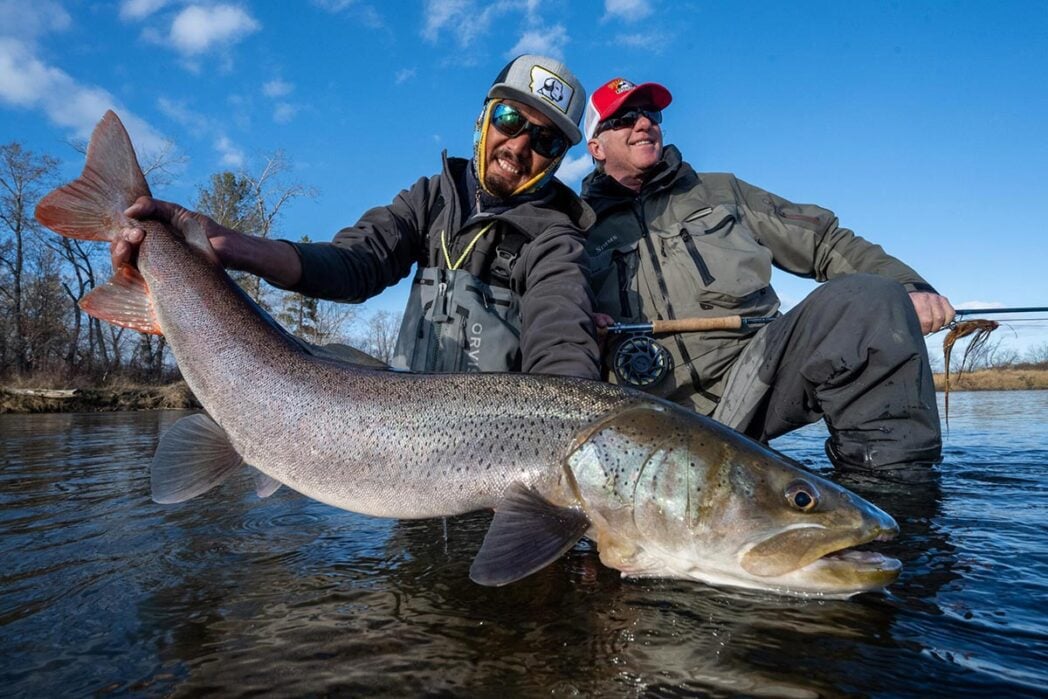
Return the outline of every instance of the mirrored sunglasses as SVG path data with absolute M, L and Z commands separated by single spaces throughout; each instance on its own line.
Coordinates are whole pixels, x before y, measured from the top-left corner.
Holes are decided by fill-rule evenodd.
M 647 118 L 654 124 L 660 124 L 662 120 L 662 115 L 660 110 L 641 108 L 633 108 L 617 114 L 599 123 L 594 135 L 609 130 L 615 130 L 634 126 L 637 121 L 643 116 Z
M 508 137 L 514 138 L 526 131 L 528 135 L 531 149 L 539 155 L 549 158 L 555 158 L 566 152 L 568 145 L 568 139 L 558 129 L 535 124 L 527 120 L 523 114 L 511 105 L 504 103 L 498 103 L 493 109 L 491 117 L 491 123 L 499 132 Z

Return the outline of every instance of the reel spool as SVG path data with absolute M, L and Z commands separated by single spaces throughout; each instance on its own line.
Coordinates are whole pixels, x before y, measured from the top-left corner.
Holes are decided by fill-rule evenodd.
M 618 346 L 612 358 L 612 368 L 616 376 L 621 383 L 641 388 L 655 385 L 664 380 L 673 368 L 673 360 L 668 350 L 652 338 L 647 336 L 635 336 L 627 339 Z

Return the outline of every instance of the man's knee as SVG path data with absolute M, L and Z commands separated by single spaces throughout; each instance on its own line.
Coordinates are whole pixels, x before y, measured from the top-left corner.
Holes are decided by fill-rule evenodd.
M 895 280 L 871 274 L 852 274 L 832 280 L 821 285 L 813 292 L 839 303 L 861 306 L 865 315 L 877 308 L 892 308 L 901 306 L 912 305 L 905 287 Z

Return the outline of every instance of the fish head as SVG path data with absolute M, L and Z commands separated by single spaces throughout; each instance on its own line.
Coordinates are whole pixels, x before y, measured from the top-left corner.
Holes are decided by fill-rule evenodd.
M 690 578 L 710 583 L 774 591 L 787 594 L 844 597 L 884 587 L 896 579 L 902 567 L 898 561 L 874 552 L 853 550 L 855 546 L 895 537 L 899 528 L 891 516 L 847 489 L 809 472 L 794 461 L 714 421 L 665 403 L 643 403 L 602 418 L 582 434 L 565 463 L 577 496 L 592 523 L 590 536 L 597 541 L 603 562 L 627 575 Z

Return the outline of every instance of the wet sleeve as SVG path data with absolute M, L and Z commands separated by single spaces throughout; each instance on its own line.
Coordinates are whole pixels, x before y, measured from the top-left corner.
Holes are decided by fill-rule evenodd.
M 593 294 L 588 280 L 588 258 L 584 250 L 582 236 L 577 229 L 556 225 L 530 244 L 522 261 L 524 265 L 523 290 L 521 297 L 521 334 L 522 368 L 524 372 L 580 377 L 590 379 L 600 379 L 599 356 L 592 317 L 594 306 Z
M 313 297 L 359 303 L 395 284 L 409 274 L 414 263 L 424 256 L 428 193 L 438 184 L 435 179 L 422 178 L 409 189 L 401 192 L 390 205 L 374 208 L 366 212 L 354 226 L 342 228 L 329 243 L 293 243 L 302 263 L 302 275 L 298 285 L 289 290 Z
M 785 271 L 821 282 L 849 274 L 867 273 L 895 279 L 911 291 L 935 291 L 914 269 L 885 252 L 883 248 L 862 238 L 849 229 L 840 226 L 837 216 L 830 210 L 811 204 L 796 204 L 735 178 L 733 184 L 740 207 L 740 214 L 746 217 L 760 244 L 772 251 L 774 264 Z

